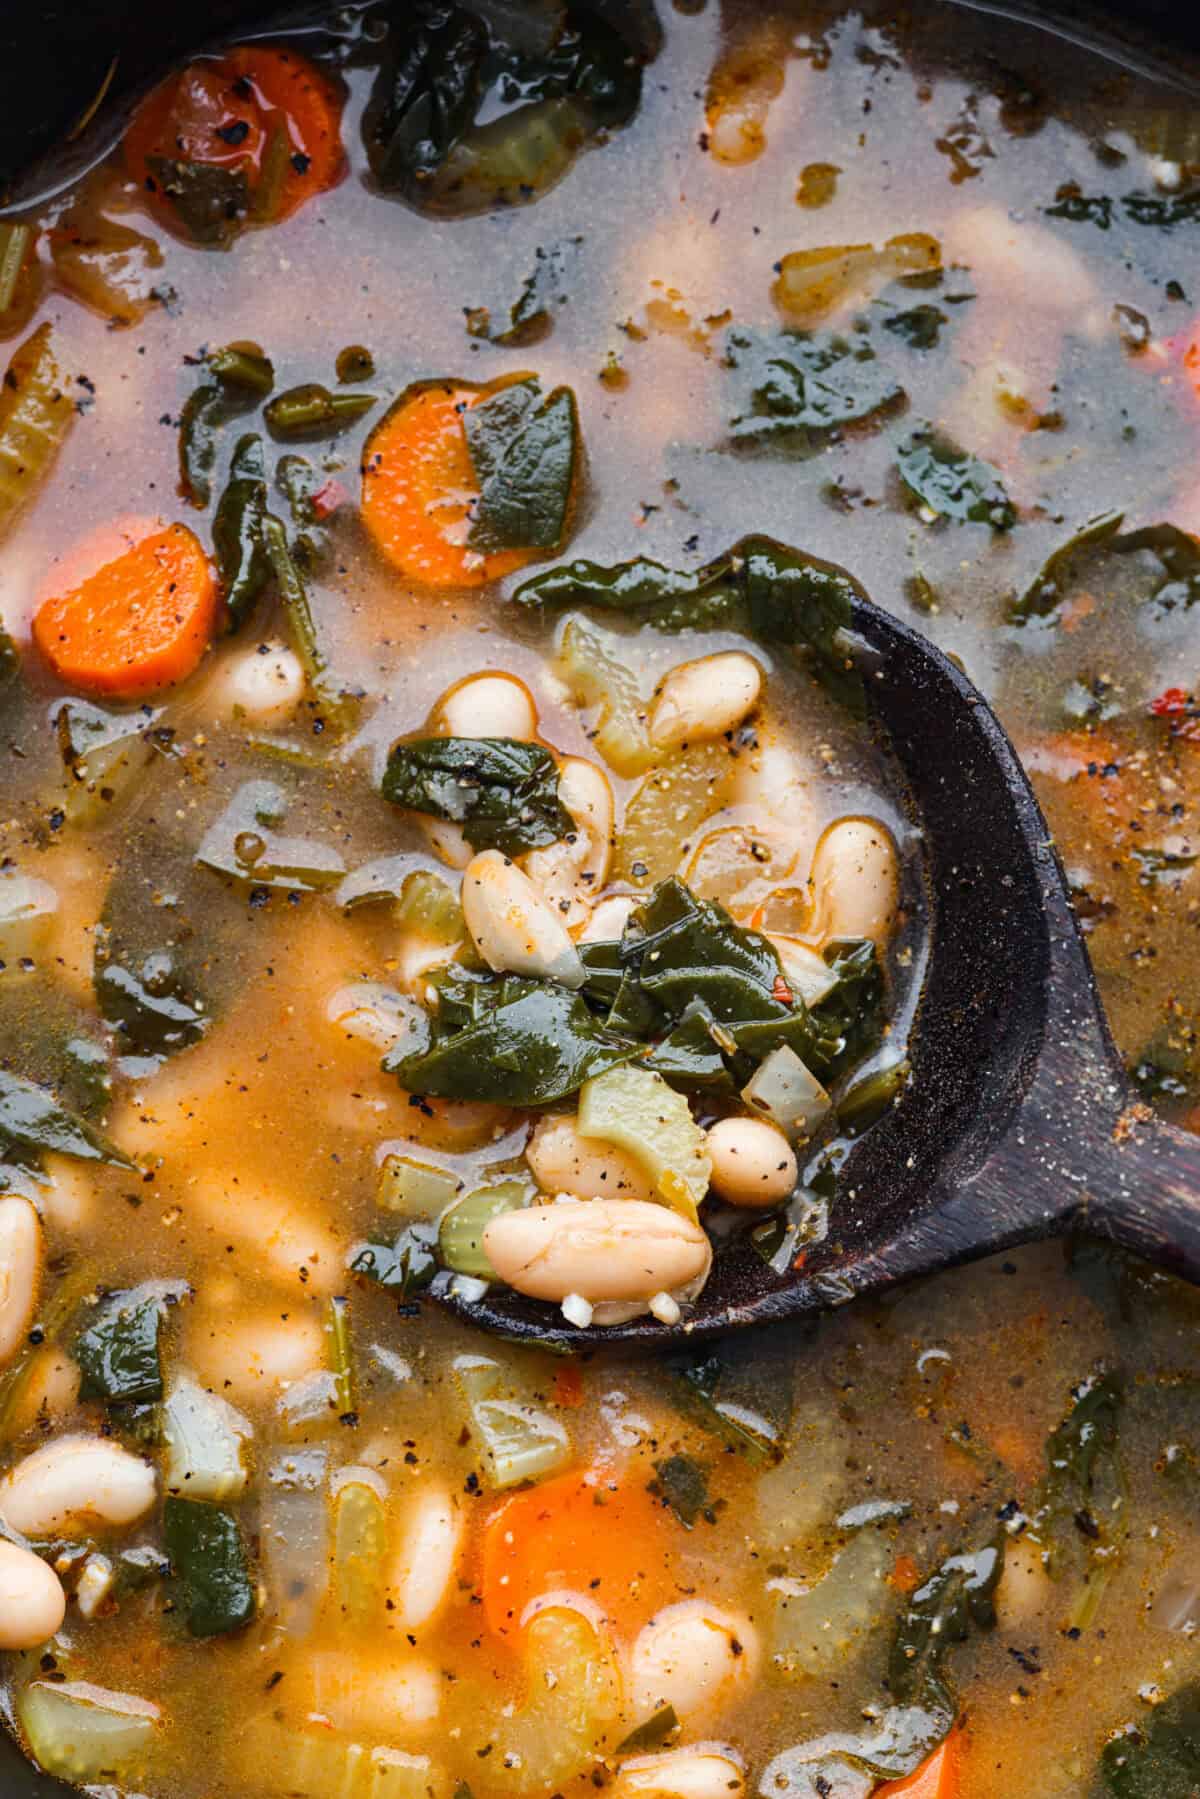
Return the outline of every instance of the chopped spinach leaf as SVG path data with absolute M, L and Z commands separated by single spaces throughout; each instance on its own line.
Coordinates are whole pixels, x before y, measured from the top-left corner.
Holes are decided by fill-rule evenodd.
M 562 542 L 578 456 L 578 421 L 574 393 L 562 386 L 544 397 L 536 378 L 511 384 L 463 412 L 463 426 L 479 492 L 468 540 L 472 548 L 483 551 L 525 548 L 553 549 Z
M 884 329 L 898 337 L 912 349 L 926 351 L 937 346 L 942 328 L 948 323 L 948 315 L 933 304 L 924 303 L 911 308 L 888 314 L 881 321 Z
M 726 334 L 724 361 L 735 377 L 736 408 L 730 420 L 730 436 L 733 443 L 754 444 L 785 439 L 813 449 L 846 427 L 879 419 L 902 403 L 906 393 L 879 361 L 865 336 L 855 341 L 830 334 L 786 331 L 770 337 L 739 329 Z
M 656 1478 L 649 1484 L 649 1491 L 673 1512 L 679 1521 L 690 1531 L 701 1518 L 715 1523 L 715 1515 L 710 1504 L 706 1470 L 687 1455 L 675 1454 L 654 1463 Z
M 383 1065 L 410 1092 L 444 1098 L 470 1098 L 505 1105 L 544 1106 L 572 1094 L 585 1080 L 633 1057 L 640 1046 L 609 1034 L 579 995 L 551 983 L 511 977 L 498 981 L 476 981 L 473 1014 L 464 1018 L 462 1004 L 448 987 L 440 988 L 442 1003 L 429 1046 L 421 1052 L 389 1055 Z
M 1034 581 L 1010 606 L 1008 617 L 1012 623 L 1022 623 L 1031 617 L 1045 617 L 1055 612 L 1066 596 L 1075 560 L 1082 551 L 1110 539 L 1118 532 L 1123 521 L 1123 512 L 1111 511 L 1089 520 L 1048 557 Z
M 989 1630 L 996 1622 L 994 1595 L 1003 1570 L 1005 1538 L 1002 1534 L 975 1551 L 951 1556 L 911 1594 L 898 1625 L 889 1660 L 888 1685 L 893 1698 L 901 1705 L 918 1705 L 927 1713 L 945 1720 L 943 1735 L 953 1722 L 957 1706 L 944 1664 L 951 1646 L 967 1639 L 972 1627 Z
M 235 630 L 243 623 L 270 576 L 271 568 L 263 540 L 262 527 L 268 506 L 268 500 L 262 439 L 250 432 L 239 439 L 231 461 L 228 480 L 216 507 L 212 530 L 214 548 L 231 629 Z
M 901 478 L 915 499 L 936 515 L 958 521 L 986 524 L 996 531 L 1007 531 L 1016 523 L 1016 511 L 997 472 L 987 464 L 952 445 L 927 425 L 913 432 L 898 448 L 897 460 Z
M 323 528 L 324 513 L 318 507 L 317 496 L 327 485 L 329 477 L 306 457 L 299 454 L 289 454 L 280 458 L 275 470 L 275 485 L 287 502 L 292 527 L 291 546 L 294 558 L 310 571 L 318 569 L 329 553 L 330 543 L 328 532 Z
M 180 417 L 179 440 L 181 487 L 186 497 L 197 507 L 206 507 L 211 499 L 213 471 L 215 467 L 221 428 L 231 419 L 256 406 L 271 389 L 274 377 L 271 361 L 259 351 L 241 346 L 231 346 L 207 353 L 203 360 L 204 377 L 185 403 Z
M 84 1161 L 94 1161 L 130 1169 L 135 1165 L 87 1121 L 70 1112 L 42 1088 L 14 1073 L 0 1067 L 0 1160 L 12 1155 L 17 1161 L 46 1150 Z
M 160 1331 L 166 1305 L 181 1298 L 186 1288 L 178 1284 L 153 1283 L 105 1299 L 94 1310 L 96 1314 L 77 1337 L 72 1354 L 82 1373 L 80 1397 L 121 1405 L 161 1401 L 163 1384 L 159 1344 Z
M 680 1357 L 667 1364 L 675 1380 L 676 1390 L 686 1409 L 710 1429 L 759 1463 L 774 1461 L 782 1454 L 791 1418 L 794 1383 L 794 1364 L 788 1353 L 756 1342 L 748 1346 L 730 1337 L 697 1354 Z
M 168 1053 L 198 1041 L 210 1024 L 202 998 L 190 993 L 171 949 L 152 952 L 137 966 L 113 959 L 98 942 L 94 981 L 97 1002 L 103 1016 L 137 1054 L 154 1056 Z
M 414 3 L 395 7 L 388 38 L 389 58 L 381 72 L 378 111 L 368 131 L 373 172 L 382 185 L 418 202 L 421 190 L 473 123 L 481 94 L 483 64 L 488 46 L 487 33 L 478 18 L 458 5 L 435 5 L 432 0 L 418 0 Z
M 1044 208 L 1046 215 L 1074 223 L 1091 223 L 1106 231 L 1110 228 L 1112 220 L 1113 200 L 1105 196 L 1087 196 L 1073 189 L 1062 194 L 1053 205 Z
M 582 558 L 531 578 L 518 588 L 513 598 L 522 605 L 573 606 L 585 604 L 632 615 L 663 631 L 716 628 L 724 624 L 732 625 L 739 597 L 731 573 L 729 556 L 697 572 L 679 572 L 643 557 L 609 567 Z
M 558 798 L 558 766 L 544 746 L 515 740 L 436 737 L 399 742 L 391 751 L 382 786 L 384 797 L 397 806 L 458 824 L 472 847 L 478 850 L 493 848 L 514 856 L 573 835 L 577 826 Z
M 440 1266 L 436 1253 L 438 1229 L 436 1224 L 417 1222 L 405 1227 L 393 1241 L 370 1241 L 358 1247 L 349 1262 L 350 1271 L 375 1282 L 403 1300 L 428 1286 Z
M 249 211 L 249 188 L 245 170 L 235 170 L 204 162 L 150 155 L 147 163 L 159 191 L 168 201 L 189 235 L 199 244 L 225 247 L 238 232 Z
M 1158 618 L 1178 609 L 1188 609 L 1200 599 L 1200 543 L 1188 533 L 1170 523 L 1161 523 L 1124 534 L 1112 542 L 1115 553 L 1144 555 L 1149 566 L 1153 585 L 1147 599 Z
M 1193 1799 L 1200 1790 L 1200 1684 L 1194 1683 L 1180 1689 L 1137 1724 L 1107 1742 L 1100 1759 L 1100 1772 L 1105 1792 L 1113 1799 Z
M 1117 1374 L 1090 1375 L 1073 1391 L 1071 1408 L 1047 1440 L 1045 1452 L 1046 1470 L 1030 1507 L 1033 1534 L 1046 1548 L 1051 1573 L 1057 1573 L 1074 1550 L 1076 1560 L 1092 1561 L 1091 1547 L 1080 1558 L 1076 1546 L 1100 1542 L 1105 1534 L 1104 1519 L 1121 1479 L 1117 1459 L 1119 1426 L 1124 1396 L 1123 1385 Z
M 1053 205 L 1043 208 L 1045 215 L 1072 223 L 1092 224 L 1105 231 L 1110 229 L 1118 211 L 1131 223 L 1169 232 L 1178 226 L 1194 224 L 1200 217 L 1200 189 L 1193 187 L 1175 194 L 1133 192 L 1120 196 L 1086 195 L 1072 186 L 1060 191 Z
M 234 1514 L 215 1505 L 171 1496 L 166 1499 L 163 1510 L 164 1541 L 191 1635 L 203 1638 L 231 1633 L 249 1624 L 256 1615 L 256 1595 L 248 1552 Z

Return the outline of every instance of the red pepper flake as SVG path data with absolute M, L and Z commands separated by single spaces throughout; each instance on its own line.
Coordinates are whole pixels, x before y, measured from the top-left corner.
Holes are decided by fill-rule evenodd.
M 314 513 L 319 520 L 324 520 L 348 503 L 349 495 L 344 486 L 336 479 L 330 478 L 313 492 L 311 502 Z
M 1190 696 L 1180 687 L 1169 687 L 1150 702 L 1149 710 L 1155 717 L 1171 717 L 1187 712 L 1191 703 Z
M 775 978 L 772 990 L 773 996 L 776 1001 L 787 1006 L 792 1006 L 794 1002 L 794 997 L 791 989 L 783 975 L 779 974 Z
M 792 1264 L 792 1270 L 798 1272 L 802 1270 L 807 1260 L 808 1252 L 802 1249 L 794 1258 Z

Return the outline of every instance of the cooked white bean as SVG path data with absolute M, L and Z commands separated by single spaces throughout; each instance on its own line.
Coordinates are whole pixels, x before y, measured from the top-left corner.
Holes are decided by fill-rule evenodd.
M 0 1650 L 15 1651 L 32 1649 L 48 1641 L 60 1628 L 65 1614 L 66 1598 L 62 1585 L 54 1571 L 33 1552 L 6 1540 L 0 1539 Z
M 898 894 L 898 857 L 892 837 L 884 825 L 867 817 L 843 818 L 824 831 L 814 855 L 810 880 L 813 896 L 812 924 L 806 934 L 822 943 L 841 938 L 869 938 L 882 948 L 894 925 Z
M 212 692 L 219 715 L 253 727 L 269 729 L 285 724 L 294 714 L 305 695 L 305 674 L 299 659 L 291 649 L 277 643 L 262 643 L 252 650 L 228 656 L 217 670 Z
M 431 719 L 432 728 L 439 734 L 467 738 L 506 738 L 521 741 L 533 740 L 537 731 L 537 711 L 532 696 L 523 682 L 508 674 L 481 674 L 467 677 L 447 691 L 438 702 Z
M 744 1787 L 743 1771 L 733 1752 L 715 1746 L 699 1748 L 683 1747 L 632 1758 L 621 1763 L 612 1789 L 615 1799 L 739 1799 Z
M 578 827 L 571 837 L 525 855 L 522 865 L 547 904 L 559 913 L 567 927 L 575 930 L 587 919 L 591 896 L 599 891 L 607 878 L 613 842 L 614 804 L 611 786 L 603 771 L 585 758 L 568 757 L 560 764 L 558 793 L 562 803 Z
M 456 1499 L 442 1484 L 423 1487 L 402 1523 L 402 1543 L 392 1568 L 389 1584 L 388 1625 L 409 1632 L 427 1624 L 439 1613 L 449 1596 L 459 1558 L 464 1521 Z
M 77 1403 L 81 1379 L 80 1370 L 73 1360 L 56 1346 L 47 1345 L 37 1352 L 11 1400 L 6 1423 L 11 1440 L 15 1440 L 36 1424 L 43 1429 L 71 1412 Z
M 33 1317 L 40 1285 L 43 1251 L 42 1227 L 37 1211 L 29 1200 L 16 1194 L 0 1199 L 0 1367 L 7 1365 L 25 1339 Z
M 648 1301 L 661 1291 L 673 1292 L 705 1276 L 711 1263 L 711 1245 L 703 1229 L 666 1207 L 635 1200 L 595 1200 L 534 1206 L 494 1217 L 485 1228 L 482 1247 L 500 1279 L 530 1297 L 558 1302 L 575 1293 L 591 1303 Z
M 617 941 L 622 937 L 626 923 L 639 902 L 631 896 L 617 895 L 601 900 L 592 910 L 576 939 L 577 943 L 589 943 L 605 941 Z
M 372 1046 L 387 1051 L 396 1045 L 410 1030 L 413 1006 L 396 989 L 380 981 L 355 981 L 340 987 L 329 997 L 325 1008 L 326 1016 L 342 1037 L 360 1039 Z
M 762 672 L 756 660 L 741 652 L 724 652 L 677 666 L 667 674 L 657 688 L 648 717 L 649 738 L 656 747 L 666 748 L 722 735 L 740 725 L 756 706 L 762 687 Z
M 580 1136 L 574 1116 L 549 1116 L 538 1122 L 526 1150 L 526 1160 L 541 1188 L 549 1194 L 565 1193 L 582 1200 L 607 1199 L 654 1201 L 655 1195 L 652 1183 L 633 1157 L 613 1144 Z
M 16 869 L 0 871 L 0 977 L 24 972 L 46 948 L 53 935 L 59 907 L 57 890 L 47 882 Z
M 530 878 L 497 850 L 488 850 L 474 858 L 463 875 L 462 904 L 468 930 L 481 957 L 493 971 L 545 976 L 573 989 L 583 985 L 584 971 L 579 955 L 562 919 L 544 902 Z
M 748 1118 L 731 1117 L 720 1120 L 707 1131 L 707 1146 L 712 1165 L 711 1186 L 727 1202 L 738 1207 L 772 1207 L 788 1200 L 796 1185 L 799 1172 L 796 1157 L 784 1133 L 766 1121 Z
M 441 1678 L 435 1666 L 406 1649 L 402 1657 L 364 1659 L 362 1653 L 319 1652 L 308 1656 L 306 1674 L 311 1683 L 312 1709 L 340 1731 L 372 1737 L 385 1737 L 429 1727 L 438 1717 L 441 1699 Z
M 638 1634 L 631 1653 L 632 1698 L 636 1715 L 646 1715 L 669 1703 L 684 1723 L 710 1717 L 754 1680 L 758 1658 L 757 1632 L 746 1617 L 725 1611 L 704 1600 L 690 1599 L 667 1607 L 651 1618 Z
M 277 1312 L 232 1318 L 241 1306 L 235 1301 L 232 1306 L 195 1313 L 188 1328 L 188 1357 L 197 1372 L 216 1394 L 240 1404 L 273 1399 L 309 1374 L 325 1369 L 326 1343 L 320 1320 L 310 1314 L 297 1314 L 293 1308 L 285 1319 Z
M 149 1464 L 106 1439 L 70 1435 L 48 1445 L 21 1461 L 0 1484 L 0 1518 L 20 1534 L 40 1539 L 59 1534 L 83 1534 L 98 1526 L 121 1526 L 133 1522 L 153 1506 L 156 1494 L 156 1473 Z

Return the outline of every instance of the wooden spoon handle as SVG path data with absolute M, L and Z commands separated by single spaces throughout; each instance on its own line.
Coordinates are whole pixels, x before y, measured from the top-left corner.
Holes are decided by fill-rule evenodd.
M 1194 1283 L 1200 1283 L 1200 1137 L 1155 1119 L 1142 1106 L 1133 1106 L 1126 1112 L 1102 1149 L 1088 1184 L 1089 1192 L 1078 1208 L 1073 1222 L 1088 1234 L 1112 1240 L 1156 1266 Z

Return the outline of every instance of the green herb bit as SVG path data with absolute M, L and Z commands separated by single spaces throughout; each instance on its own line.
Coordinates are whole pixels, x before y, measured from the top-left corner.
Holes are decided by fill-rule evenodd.
M 235 344 L 209 352 L 204 359 L 205 376 L 186 401 L 180 417 L 179 446 L 181 485 L 184 496 L 201 509 L 210 503 L 221 429 L 230 419 L 254 407 L 272 388 L 274 376 L 271 361 L 254 345 Z
M 322 385 L 310 382 L 297 385 L 275 396 L 265 408 L 264 417 L 273 436 L 287 440 L 324 438 L 333 435 L 354 423 L 377 403 L 376 396 L 364 393 L 334 393 Z
M 1049 556 L 1033 581 L 1009 606 L 1008 622 L 1021 624 L 1032 618 L 1045 618 L 1055 613 L 1066 596 L 1076 559 L 1085 550 L 1107 541 L 1119 532 L 1124 516 L 1121 511 L 1110 511 L 1090 519 Z
M 356 1386 L 349 1302 L 344 1296 L 332 1296 L 329 1301 L 325 1328 L 328 1341 L 330 1366 L 333 1374 L 338 1415 L 343 1423 L 357 1422 Z
M 1015 525 L 1017 514 L 997 471 L 971 454 L 961 451 L 927 425 L 914 431 L 897 449 L 897 462 L 903 483 L 916 500 L 933 514 L 959 522 L 983 523 L 1002 533 Z
M 579 431 L 575 397 L 571 389 L 561 386 L 544 398 L 536 377 L 511 384 L 463 413 L 463 427 L 479 493 L 468 541 L 472 548 L 484 552 L 522 548 L 555 549 L 562 543 L 578 459 Z
M 253 215 L 259 222 L 271 222 L 280 212 L 285 185 L 290 171 L 293 148 L 291 137 L 285 123 L 277 123 L 271 127 L 253 199 Z
M 958 1709 L 944 1664 L 951 1646 L 967 1639 L 972 1628 L 991 1629 L 996 1621 L 994 1595 L 1003 1571 L 1005 1540 L 1003 1533 L 977 1550 L 949 1557 L 911 1596 L 898 1625 L 889 1661 L 889 1690 L 899 1705 L 918 1705 L 931 1714 L 944 1718 L 948 1729 Z
M 196 161 L 152 155 L 146 160 L 159 190 L 168 201 L 191 237 L 198 243 L 212 247 L 226 248 L 241 228 L 249 210 L 249 186 L 245 172 Z
M 639 1754 L 661 1748 L 680 1730 L 681 1726 L 674 1707 L 669 1704 L 664 1704 L 642 1723 L 634 1728 L 611 1752 L 614 1758 Z
M 656 1479 L 649 1484 L 649 1491 L 667 1506 L 686 1529 L 691 1530 L 701 1518 L 715 1524 L 716 1515 L 710 1502 L 706 1471 L 701 1464 L 682 1454 L 675 1454 L 654 1463 Z
M 271 565 L 264 543 L 263 526 L 268 504 L 265 464 L 261 437 L 247 433 L 236 445 L 230 467 L 229 479 L 219 501 L 213 523 L 213 542 L 231 629 L 235 630 L 243 623 L 271 574 Z
M 1117 1454 L 1124 1389 L 1119 1375 L 1110 1373 L 1089 1376 L 1074 1389 L 1071 1408 L 1047 1440 L 1045 1452 L 1046 1470 L 1029 1508 L 1032 1521 L 1031 1534 L 1047 1548 L 1047 1565 L 1052 1575 L 1061 1572 L 1065 1556 L 1077 1551 L 1081 1540 L 1087 1544 L 1085 1568 L 1094 1562 L 1097 1548 L 1107 1552 L 1105 1517 L 1123 1485 Z M 1086 1534 L 1081 1538 L 1081 1519 L 1087 1520 Z
M 350 716 L 353 701 L 336 686 L 320 637 L 306 586 L 289 549 L 286 529 L 278 518 L 268 512 L 262 523 L 263 539 L 296 653 L 304 669 L 311 690 L 326 717 L 336 726 L 346 725 Z
M 251 1623 L 256 1614 L 256 1595 L 248 1553 L 235 1517 L 230 1512 L 215 1505 L 169 1496 L 163 1507 L 164 1541 L 191 1635 L 201 1638 L 232 1633 Z
M 478 850 L 494 848 L 510 856 L 557 842 L 575 832 L 575 823 L 558 797 L 558 766 L 545 746 L 513 740 L 440 737 L 403 741 L 392 748 L 382 786 L 384 797 L 397 806 L 459 824 L 471 846 Z
M 567 284 L 585 240 L 582 236 L 574 236 L 552 245 L 536 248 L 534 269 L 524 283 L 519 297 L 510 310 L 509 328 L 494 335 L 493 342 L 509 347 L 524 347 L 543 340 L 553 328 L 554 311 L 568 301 Z
M 0 314 L 7 313 L 14 303 L 20 279 L 30 255 L 35 239 L 34 229 L 30 224 L 8 221 L 0 223 Z

